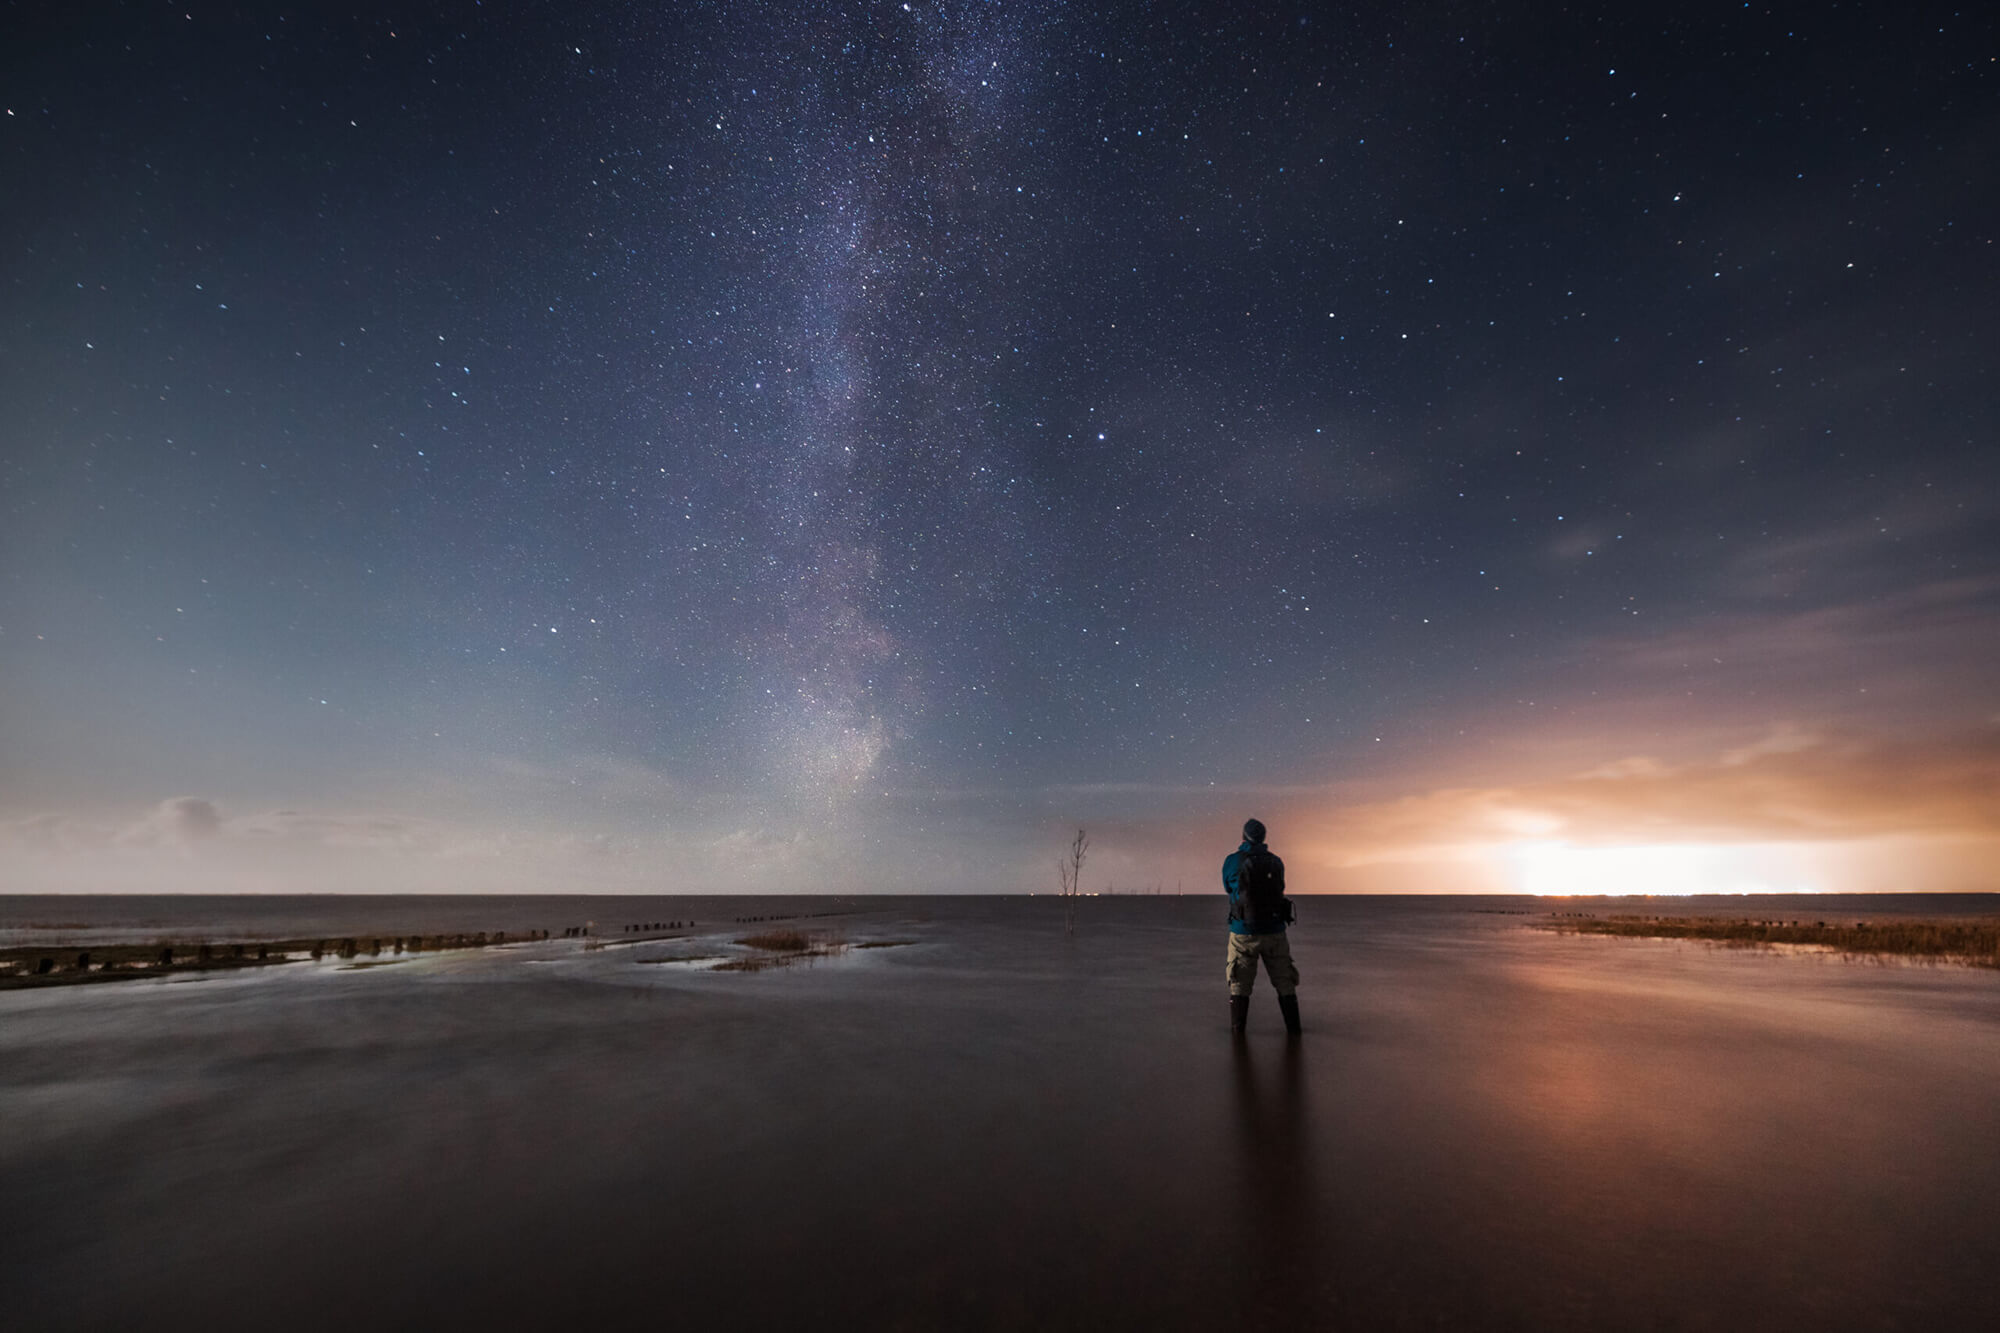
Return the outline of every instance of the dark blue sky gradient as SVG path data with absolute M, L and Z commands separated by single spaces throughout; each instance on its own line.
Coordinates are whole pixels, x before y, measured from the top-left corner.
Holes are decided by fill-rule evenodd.
M 30 887 L 1039 888 L 1068 827 L 1097 829 L 1103 884 L 1202 883 L 1244 815 L 1261 812 L 1314 888 L 1523 887 L 1517 848 L 1739 843 L 1776 859 L 1745 887 L 1974 887 L 1995 834 L 1995 410 L 1997 33 L 1983 12 L 1918 5 L 1291 8 L 910 4 L 422 6 L 257 12 L 183 5 L 10 6 L 0 85 L 0 283 L 0 864 Z

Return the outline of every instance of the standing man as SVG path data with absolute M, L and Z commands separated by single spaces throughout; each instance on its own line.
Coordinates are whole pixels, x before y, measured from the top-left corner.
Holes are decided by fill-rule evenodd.
M 1299 977 L 1289 949 L 1285 928 L 1292 915 L 1290 902 L 1284 896 L 1284 862 L 1265 846 L 1266 826 L 1254 818 L 1245 822 L 1241 847 L 1226 858 L 1222 870 L 1223 885 L 1230 901 L 1227 976 L 1231 1000 L 1231 1032 L 1238 1035 L 1246 1031 L 1248 1011 L 1260 958 L 1276 992 L 1288 1034 L 1302 1032 L 1295 990 Z

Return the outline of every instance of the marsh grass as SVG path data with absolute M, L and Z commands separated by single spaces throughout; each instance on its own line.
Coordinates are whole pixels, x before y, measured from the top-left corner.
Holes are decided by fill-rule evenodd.
M 1738 948 L 1816 947 L 1858 957 L 1899 957 L 1921 962 L 2000 968 L 2000 920 L 1812 921 L 1706 917 L 1669 917 L 1626 915 L 1603 917 L 1559 915 L 1538 924 L 1544 929 L 1566 934 L 1699 940 Z
M 794 928 L 779 928 L 739 938 L 737 944 L 757 949 L 778 952 L 802 952 L 813 947 L 813 939 L 804 932 Z
M 794 928 L 777 928 L 742 937 L 734 941 L 739 945 L 758 951 L 719 963 L 711 970 L 725 972 L 756 972 L 845 953 L 849 946 L 844 936 L 835 931 L 813 935 Z

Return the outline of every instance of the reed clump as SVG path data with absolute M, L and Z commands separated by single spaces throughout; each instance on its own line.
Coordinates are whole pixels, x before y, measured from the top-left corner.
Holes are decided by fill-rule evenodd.
M 777 928 L 738 938 L 734 943 L 758 951 L 719 963 L 713 970 L 731 972 L 754 972 L 845 953 L 848 942 L 839 934 L 810 935 L 795 928 Z
M 1562 913 L 1541 923 L 1542 928 L 1565 934 L 1701 940 L 1738 947 L 1805 946 L 1823 948 L 1854 956 L 1901 957 L 1926 962 L 2000 968 L 2000 919 L 1851 921 L 1621 915 L 1600 917 Z
M 804 932 L 794 928 L 779 928 L 739 938 L 736 943 L 747 947 L 776 952 L 802 952 L 812 947 L 814 940 Z

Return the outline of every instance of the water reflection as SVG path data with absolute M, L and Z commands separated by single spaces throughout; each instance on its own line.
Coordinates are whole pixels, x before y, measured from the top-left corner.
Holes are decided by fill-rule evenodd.
M 1237 1126 L 1238 1168 L 1234 1174 L 1237 1227 L 1241 1256 L 1237 1276 L 1260 1313 L 1292 1312 L 1303 1307 L 1311 1273 L 1326 1263 L 1314 1222 L 1311 1123 L 1306 1041 L 1287 1037 L 1279 1047 L 1257 1039 L 1239 1038 L 1233 1042 L 1232 1065 Z
M 1719 1329 L 1999 1328 L 2000 987 L 1991 973 L 1859 968 L 1659 944 L 1566 940 L 1431 900 L 1319 903 L 1293 943 L 1313 978 L 1305 1036 L 1289 1043 L 1266 997 L 1242 1046 L 1225 1036 L 1215 988 L 1213 903 L 1106 899 L 1085 901 L 1071 945 L 1053 900 L 877 904 L 849 919 L 852 937 L 923 941 L 828 967 L 745 974 L 639 964 L 648 952 L 567 944 L 352 973 L 289 967 L 257 979 L 0 993 L 0 1197 L 18 1219 L 0 1248 L 11 1326 L 162 1327 L 160 1295 L 228 1277 L 240 1310 L 284 1309 L 290 1327 L 351 1327 L 352 1309 L 307 1298 L 358 1280 L 409 1326 L 645 1326 L 663 1307 L 699 1326 L 781 1328 L 844 1321 L 907 1328 Z M 241 933 L 284 938 L 378 930 L 459 929 L 445 906 L 358 903 L 248 919 Z M 734 916 L 799 907 L 675 902 L 619 910 L 619 918 L 717 921 L 691 949 L 730 949 Z M 463 907 L 465 924 L 512 929 L 605 913 L 569 900 L 507 917 L 488 899 Z M 198 938 L 200 923 L 147 922 L 146 934 Z

